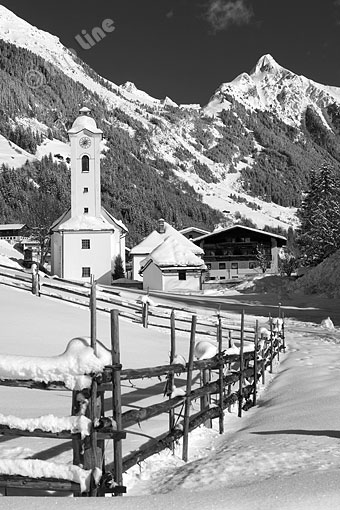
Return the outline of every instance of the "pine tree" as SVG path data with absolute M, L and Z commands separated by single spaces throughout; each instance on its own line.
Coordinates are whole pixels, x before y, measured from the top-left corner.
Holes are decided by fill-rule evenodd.
M 121 278 L 125 278 L 125 273 L 123 265 L 122 257 L 118 254 L 115 259 L 115 262 L 114 271 L 112 275 L 113 280 L 116 280 Z
M 301 255 L 301 261 L 303 265 L 316 265 L 340 248 L 340 179 L 333 168 L 326 164 L 317 172 L 313 172 L 310 187 L 304 199 L 298 214 L 301 224 L 298 232 L 298 236 L 297 240 Z

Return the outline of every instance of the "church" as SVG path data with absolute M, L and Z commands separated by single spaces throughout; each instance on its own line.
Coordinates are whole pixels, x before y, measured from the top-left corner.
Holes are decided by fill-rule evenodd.
M 89 281 L 92 275 L 99 283 L 110 285 L 116 257 L 120 255 L 124 265 L 125 261 L 125 241 L 127 229 L 123 223 L 112 216 L 101 204 L 101 187 L 100 166 L 101 144 L 103 137 L 103 133 L 97 126 L 88 108 L 83 107 L 68 133 L 71 146 L 71 208 L 62 215 L 51 227 L 51 273 L 61 278 L 79 281 Z

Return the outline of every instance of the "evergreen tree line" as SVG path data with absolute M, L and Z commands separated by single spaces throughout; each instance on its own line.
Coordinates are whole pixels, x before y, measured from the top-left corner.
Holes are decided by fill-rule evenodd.
M 313 171 L 311 175 L 311 183 L 298 212 L 298 216 L 301 223 L 298 231 L 297 241 L 300 252 L 300 260 L 303 265 L 309 265 L 314 266 L 318 264 L 340 248 L 340 173 L 330 165 L 325 164 L 317 171 Z

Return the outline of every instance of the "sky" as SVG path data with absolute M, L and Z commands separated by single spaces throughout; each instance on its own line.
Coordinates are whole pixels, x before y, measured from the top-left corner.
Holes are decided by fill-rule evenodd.
M 103 76 L 118 85 L 129 81 L 156 98 L 170 97 L 178 103 L 199 103 L 204 105 L 222 83 L 231 81 L 242 72 L 250 72 L 262 54 L 270 53 L 278 63 L 296 73 L 328 85 L 340 86 L 340 0 L 124 0 L 60 0 L 53 2 L 42 0 L 0 0 L 2 4 L 30 23 L 57 36 L 66 47 L 74 49 L 77 55 Z M 82 35 L 84 29 L 88 35 L 97 27 L 101 27 L 105 20 L 110 20 L 104 39 L 86 49 Z

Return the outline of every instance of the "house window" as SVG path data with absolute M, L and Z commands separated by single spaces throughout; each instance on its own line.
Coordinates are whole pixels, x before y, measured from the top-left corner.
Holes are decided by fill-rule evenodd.
M 255 269 L 257 267 L 256 262 L 252 261 L 250 262 L 249 263 L 249 269 Z
M 231 269 L 238 269 L 238 263 L 237 262 L 233 262 L 232 264 L 231 262 Z
M 206 264 L 207 270 L 211 270 L 211 264 Z
M 91 268 L 89 267 L 82 267 L 82 276 L 83 278 L 87 278 L 91 276 Z
M 88 173 L 89 171 L 89 157 L 86 155 L 85 154 L 82 158 L 82 172 L 84 173 Z
M 82 249 L 90 249 L 90 239 L 82 239 Z
M 180 280 L 186 280 L 186 271 L 184 270 L 182 270 L 178 272 L 179 281 Z
M 89 210 L 87 207 L 85 208 L 84 209 L 84 214 L 88 214 Z
M 88 187 L 84 187 L 83 189 L 83 193 L 88 193 L 89 189 Z
M 226 264 L 224 263 L 219 263 L 219 269 L 221 270 L 226 269 Z

